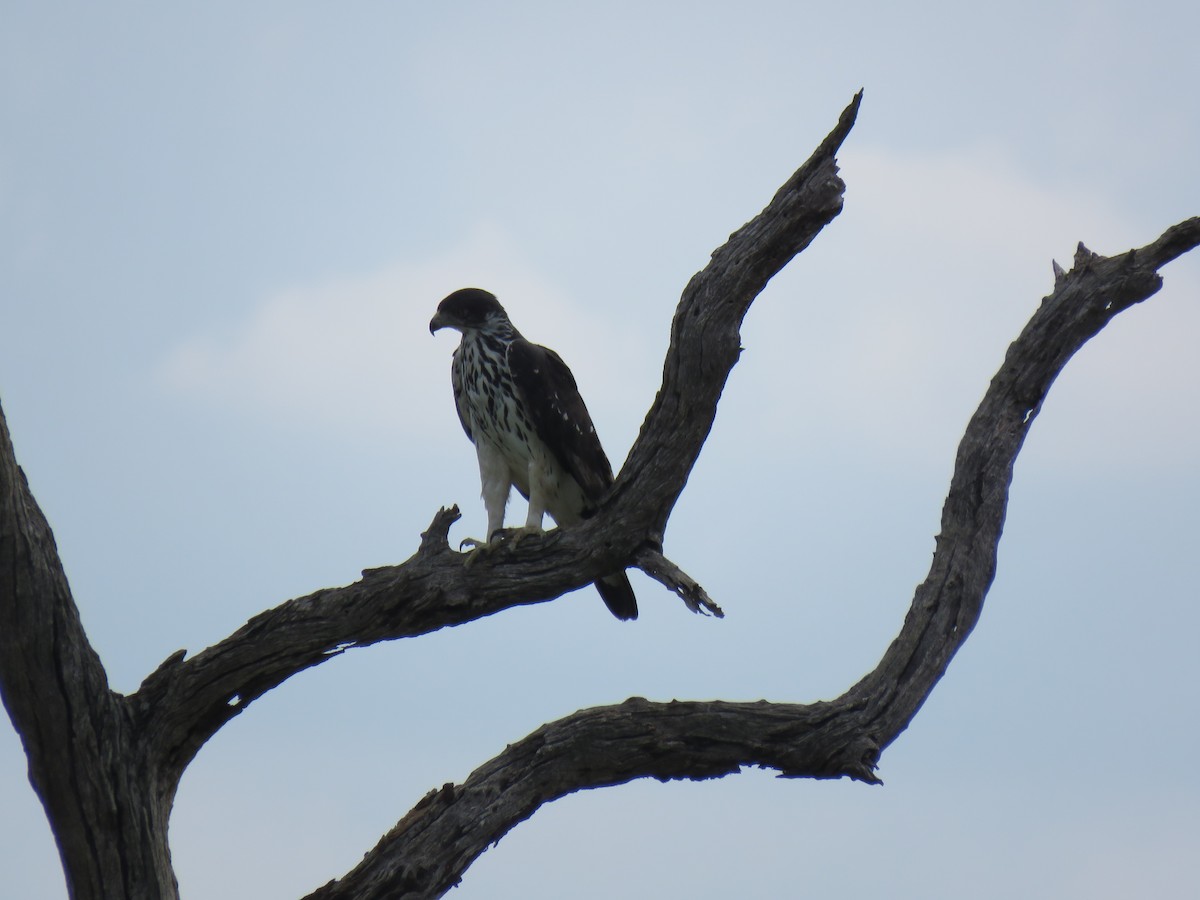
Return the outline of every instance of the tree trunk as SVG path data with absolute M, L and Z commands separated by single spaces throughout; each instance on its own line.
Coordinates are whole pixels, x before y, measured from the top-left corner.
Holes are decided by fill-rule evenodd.
M 84 634 L 49 527 L 29 492 L 24 474 L 16 465 L 6 422 L 0 409 L 0 661 L 0 693 L 29 758 L 30 780 L 44 807 L 59 848 L 70 896 L 77 899 L 178 897 L 167 842 L 167 827 L 176 781 L 165 784 L 130 702 L 109 690 L 104 670 Z

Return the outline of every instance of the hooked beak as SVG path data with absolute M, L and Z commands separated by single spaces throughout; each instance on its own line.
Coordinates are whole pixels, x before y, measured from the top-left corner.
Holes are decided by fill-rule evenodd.
M 431 335 L 435 334 L 440 329 L 446 327 L 450 327 L 450 323 L 439 310 L 431 320 L 429 326 Z

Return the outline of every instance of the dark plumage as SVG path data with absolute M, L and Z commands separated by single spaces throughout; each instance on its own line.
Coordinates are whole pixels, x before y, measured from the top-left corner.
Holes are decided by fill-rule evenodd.
M 476 446 L 488 523 L 487 542 L 502 528 L 507 499 L 513 485 L 530 503 L 524 531 L 539 531 L 546 511 L 562 526 L 577 522 L 589 514 L 613 484 L 613 473 L 570 370 L 554 351 L 528 341 L 515 329 L 494 294 L 469 287 L 450 294 L 440 304 L 430 324 L 431 333 L 448 326 L 463 335 L 452 362 L 452 385 L 459 418 L 467 435 Z M 638 604 L 623 570 L 598 580 L 595 585 L 610 610 L 620 619 L 636 619 Z

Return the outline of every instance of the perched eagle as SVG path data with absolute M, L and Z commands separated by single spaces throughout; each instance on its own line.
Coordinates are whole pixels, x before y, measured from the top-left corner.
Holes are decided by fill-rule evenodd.
M 587 516 L 613 484 L 613 473 L 570 369 L 554 351 L 530 342 L 517 331 L 493 293 L 470 287 L 450 294 L 440 304 L 430 324 L 431 334 L 447 326 L 463 334 L 452 361 L 452 384 L 458 415 L 468 437 L 476 446 L 487 518 L 487 543 L 502 528 L 506 505 L 512 485 L 530 502 L 524 532 L 540 532 L 546 511 L 558 525 L 570 525 Z M 596 587 L 611 612 L 621 620 L 637 618 L 636 597 L 623 570 L 597 580 Z

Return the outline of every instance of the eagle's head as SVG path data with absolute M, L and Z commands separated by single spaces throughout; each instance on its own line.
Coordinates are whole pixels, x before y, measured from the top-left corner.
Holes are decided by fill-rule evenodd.
M 503 308 L 495 296 L 489 292 L 478 288 L 465 288 L 453 292 L 440 302 L 436 313 L 430 322 L 430 330 L 431 334 L 444 327 L 450 327 L 465 333 L 469 330 L 485 330 L 509 325 L 507 316 Z

